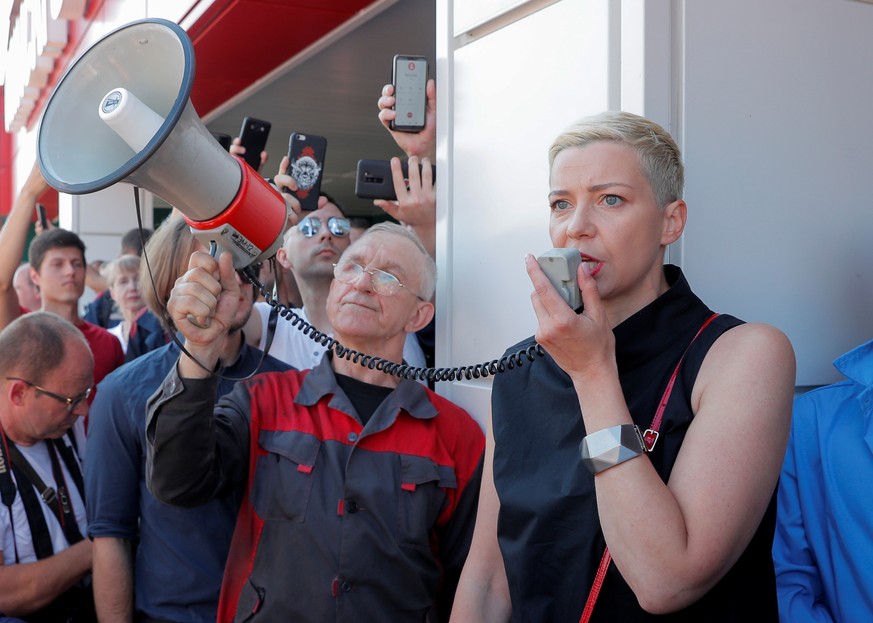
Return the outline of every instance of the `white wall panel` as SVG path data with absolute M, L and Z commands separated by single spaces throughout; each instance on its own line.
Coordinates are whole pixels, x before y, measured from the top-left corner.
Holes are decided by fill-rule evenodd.
M 687 169 L 688 225 L 682 247 L 682 264 L 694 288 L 712 307 L 750 320 L 770 322 L 785 331 L 794 344 L 798 359 L 798 385 L 824 384 L 839 378 L 829 363 L 834 357 L 873 336 L 873 143 L 873 5 L 841 0 L 733 0 L 732 2 L 684 2 L 685 41 L 682 142 Z
M 459 34 L 483 22 L 491 19 L 523 4 L 527 1 L 525 0 L 455 0 L 453 4 L 454 12 L 454 33 Z
M 499 357 L 508 346 L 534 333 L 535 319 L 530 302 L 531 286 L 522 261 L 526 252 L 537 254 L 551 247 L 547 230 L 549 216 L 547 151 L 552 139 L 576 119 L 606 109 L 608 100 L 608 2 L 604 0 L 564 0 L 458 49 L 454 54 L 452 112 L 451 199 L 447 254 L 440 261 L 443 279 L 448 281 L 448 294 L 440 301 L 438 316 L 448 330 L 446 351 L 438 352 L 441 367 L 477 363 Z M 482 418 L 487 415 L 490 396 L 490 379 L 439 388 Z

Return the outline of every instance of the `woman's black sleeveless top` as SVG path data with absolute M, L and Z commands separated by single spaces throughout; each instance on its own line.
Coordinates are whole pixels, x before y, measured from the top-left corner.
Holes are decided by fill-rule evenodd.
M 514 621 L 537 623 L 578 622 L 605 547 L 598 517 L 593 477 L 579 460 L 579 445 L 586 433 L 572 381 L 548 356 L 494 377 L 492 400 L 495 441 L 494 478 L 501 505 L 498 526 L 498 537 L 509 583 Z M 617 362 L 623 394 L 635 423 L 643 430 L 649 427 L 669 378 L 695 334 L 712 313 L 691 291 L 679 267 L 664 266 L 670 290 L 615 328 Z M 775 518 L 775 495 L 759 528 L 740 560 L 710 592 L 686 610 L 661 617 L 644 612 L 613 563 L 609 567 L 592 620 L 621 622 L 660 620 L 704 622 L 777 620 L 775 581 L 771 552 Z M 656 447 L 649 457 L 665 482 L 668 478 L 692 418 L 690 399 L 694 382 L 706 353 L 719 336 L 742 321 L 722 314 L 705 329 L 688 351 L 667 406 Z M 532 337 L 507 351 L 512 353 L 533 343 Z M 647 535 L 644 527 L 639 534 L 639 547 L 646 547 Z

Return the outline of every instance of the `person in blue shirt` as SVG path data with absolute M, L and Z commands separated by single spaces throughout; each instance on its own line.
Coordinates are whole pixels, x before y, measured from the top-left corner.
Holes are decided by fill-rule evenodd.
M 873 619 L 873 566 L 870 561 L 873 550 L 873 508 L 866 493 L 873 475 L 873 340 L 837 358 L 833 364 L 846 380 L 807 392 L 795 400 L 789 444 L 778 491 L 777 527 L 773 548 L 780 620 L 792 623 L 846 621 L 865 621 Z
M 145 419 L 146 403 L 181 356 L 178 344 L 172 342 L 124 365 L 103 381 L 91 409 L 85 476 L 89 536 L 93 538 L 95 600 L 100 621 L 170 621 L 198 623 L 215 622 L 221 581 L 240 502 L 239 495 L 227 495 L 195 508 L 176 508 L 157 501 L 146 487 Z M 150 309 L 167 323 L 166 304 L 176 279 L 185 272 L 190 255 L 198 246 L 185 221 L 173 216 L 152 236 L 146 248 L 154 276 L 143 270 L 141 281 L 144 296 Z M 258 371 L 283 371 L 291 367 L 246 344 L 240 330 L 251 312 L 254 295 L 251 286 L 245 286 L 236 325 L 223 350 L 221 376 L 217 388 L 218 397 L 230 391 L 237 380 Z

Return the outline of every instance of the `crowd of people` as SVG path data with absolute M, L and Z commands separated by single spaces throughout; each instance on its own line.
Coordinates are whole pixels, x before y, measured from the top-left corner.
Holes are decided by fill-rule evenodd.
M 391 162 L 397 201 L 375 201 L 392 219 L 374 226 L 356 221 L 326 194 L 313 212 L 301 212 L 284 157 L 272 182 L 284 190 L 291 220 L 275 259 L 257 272 L 273 291 L 268 301 L 234 270 L 230 254 L 210 255 L 178 214 L 148 232 L 128 232 L 118 256 L 100 270 L 87 264 L 80 237 L 56 226 L 38 232 L 21 264 L 35 202 L 47 187 L 35 166 L 0 233 L 0 559 L 0 622 L 414 621 L 852 621 L 873 615 L 873 575 L 866 564 L 870 514 L 861 493 L 870 460 L 871 342 L 835 362 L 849 380 L 794 398 L 795 362 L 791 344 L 778 329 L 709 309 L 676 266 L 664 265 L 665 249 L 681 237 L 690 211 L 683 198 L 684 166 L 674 139 L 658 124 L 630 113 L 608 112 L 580 120 L 555 139 L 549 152 L 550 241 L 579 252 L 580 308 L 569 308 L 531 254 L 524 257 L 537 321 L 534 334 L 507 352 L 541 346 L 545 357 L 494 378 L 490 421 L 484 433 L 471 415 L 421 382 L 365 366 L 278 318 L 273 298 L 348 350 L 419 368 L 432 365 L 436 280 L 436 198 L 430 164 L 436 156 L 436 86 L 428 81 L 426 125 L 420 133 L 394 132 L 393 87 L 386 84 L 378 101 L 379 117 L 409 161 L 406 180 L 398 157 Z M 86 282 L 102 294 L 80 314 Z

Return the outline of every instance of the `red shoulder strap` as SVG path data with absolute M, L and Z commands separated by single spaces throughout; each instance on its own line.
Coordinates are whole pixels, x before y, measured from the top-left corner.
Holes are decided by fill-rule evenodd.
M 648 452 L 652 451 L 658 439 L 659 431 L 666 405 L 670 397 L 682 363 L 691 345 L 704 330 L 719 314 L 714 312 L 702 325 L 684 352 L 670 378 L 657 408 L 650 427 L 642 434 Z M 608 568 L 612 558 L 607 545 L 593 582 L 586 604 L 580 619 L 580 623 L 588 623 L 599 595 Z

